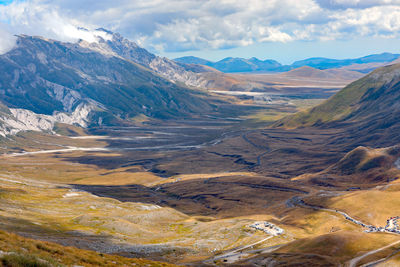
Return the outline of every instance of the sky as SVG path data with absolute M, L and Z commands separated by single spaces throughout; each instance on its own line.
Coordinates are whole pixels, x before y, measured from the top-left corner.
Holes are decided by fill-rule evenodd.
M 80 29 L 82 27 L 91 30 L 101 27 L 119 33 L 154 53 L 171 58 L 190 55 L 197 56 L 215 61 L 229 56 L 236 57 L 257 57 L 261 59 L 275 59 L 287 65 L 294 61 L 310 57 L 353 58 L 375 53 L 387 52 L 400 53 L 400 0 L 219 0 L 41 0 L 0 0 L 0 53 L 5 53 L 15 45 L 15 34 L 38 35 L 59 40 L 72 42 L 82 38 L 91 42 L 95 37 L 93 32 Z

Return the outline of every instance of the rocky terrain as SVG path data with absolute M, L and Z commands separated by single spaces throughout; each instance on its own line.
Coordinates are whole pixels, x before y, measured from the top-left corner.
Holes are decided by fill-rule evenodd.
M 199 67 L 197 68 L 178 63 L 169 59 L 157 56 L 140 47 L 135 43 L 125 38 L 118 33 L 114 33 L 104 29 L 98 29 L 97 31 L 101 33 L 98 37 L 98 42 L 89 43 L 85 41 L 79 42 L 79 45 L 107 55 L 112 55 L 121 57 L 125 59 L 130 60 L 156 72 L 169 80 L 182 83 L 188 86 L 199 87 L 203 87 L 207 81 L 200 75 L 198 73 L 211 71 L 208 69 Z
M 303 67 L 279 74 L 226 74 L 204 67 L 175 62 L 152 54 L 116 33 L 98 29 L 97 41 L 68 43 L 20 34 L 16 47 L 0 57 L 0 101 L 1 158 L 0 165 L 0 230 L 0 262 L 22 259 L 54 265 L 48 258 L 54 257 L 63 264 L 88 265 L 148 264 L 158 266 L 162 263 L 128 258 L 145 258 L 184 265 L 295 266 L 326 266 L 398 263 L 399 241 L 397 220 L 400 212 L 398 113 L 400 65 L 384 66 L 363 77 L 361 71 Z M 397 57 L 384 54 L 350 62 L 373 64 Z M 310 64 L 330 64 L 331 60 L 313 59 Z M 9 236 L 13 238 L 12 247 L 1 241 Z
M 152 118 L 185 117 L 201 112 L 205 113 L 214 111 L 217 103 L 222 102 L 218 99 L 206 98 L 206 93 L 189 89 L 170 81 L 139 65 L 131 60 L 120 56 L 109 47 L 103 47 L 105 40 L 93 44 L 85 43 L 64 43 L 39 37 L 22 36 L 18 37 L 17 46 L 9 52 L 0 56 L 2 78 L 0 82 L 0 100 L 4 105 L 2 109 L 2 135 L 14 134 L 22 130 L 44 130 L 50 133 L 55 123 L 62 123 L 86 127 L 92 125 L 106 125 L 119 124 L 126 120 L 142 115 Z M 117 51 L 118 45 L 139 48 L 123 39 L 118 39 L 113 44 L 113 48 Z M 159 64 L 148 62 L 153 66 L 157 65 L 160 69 L 165 67 L 160 58 L 153 57 Z M 114 35 L 114 39 L 120 35 Z

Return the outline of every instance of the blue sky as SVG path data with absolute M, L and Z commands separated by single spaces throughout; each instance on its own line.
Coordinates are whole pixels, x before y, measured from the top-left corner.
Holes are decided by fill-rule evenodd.
M 2 5 L 6 5 L 11 3 L 12 2 L 14 1 L 12 0 L 0 0 L 0 4 Z
M 214 60 L 218 60 L 227 56 L 269 58 L 285 63 L 309 57 L 352 58 L 374 53 L 389 52 L 400 53 L 400 0 L 250 0 L 246 1 L 232 0 L 108 0 L 31 0 L 10 2 L 0 0 L 0 27 L 11 34 L 20 34 L 39 35 L 60 40 L 71 41 L 81 38 L 93 38 L 86 33 L 77 31 L 77 26 L 92 29 L 102 27 L 118 32 L 154 53 L 172 58 L 187 55 L 192 55 Z
M 366 55 L 375 54 L 386 52 L 396 53 L 400 53 L 400 39 L 394 39 L 390 40 L 379 38 L 370 37 L 358 39 L 341 41 L 315 41 L 311 42 L 305 41 L 297 41 L 286 43 L 260 43 L 244 47 L 238 47 L 230 49 L 216 50 L 205 50 L 195 51 L 162 53 L 165 57 L 175 58 L 185 56 L 195 56 L 205 58 L 213 61 L 217 61 L 226 57 L 240 57 L 249 58 L 254 56 L 260 59 L 273 59 L 278 61 L 283 64 L 290 64 L 297 60 L 313 57 L 323 57 L 339 59 L 354 58 L 362 57 Z

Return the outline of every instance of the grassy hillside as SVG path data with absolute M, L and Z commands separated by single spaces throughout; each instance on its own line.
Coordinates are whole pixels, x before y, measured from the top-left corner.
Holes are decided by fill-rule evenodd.
M 50 242 L 46 242 L 25 238 L 18 235 L 9 233 L 4 231 L 0 231 L 0 266 L 13 266 L 11 267 L 28 266 L 44 267 L 51 266 L 150 266 L 173 266 L 175 265 L 142 259 L 137 259 L 127 258 L 119 256 L 99 253 L 92 251 L 84 250 L 71 247 L 66 247 Z
M 285 118 L 277 122 L 274 126 L 293 128 L 304 126 L 316 126 L 321 124 L 330 122 L 356 118 L 360 119 L 380 111 L 370 105 L 375 102 L 387 102 L 383 100 L 393 100 L 393 94 L 397 94 L 397 82 L 400 65 L 396 64 L 381 68 L 362 78 L 350 84 L 333 96 L 321 104 L 315 107 L 310 109 Z M 390 108 L 389 102 L 387 107 Z M 387 91 L 390 89 L 391 93 Z

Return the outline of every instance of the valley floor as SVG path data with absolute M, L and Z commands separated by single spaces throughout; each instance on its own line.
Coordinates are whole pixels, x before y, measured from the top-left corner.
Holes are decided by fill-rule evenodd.
M 227 119 L 205 118 L 196 120 L 177 121 L 128 127 L 114 127 L 93 129 L 86 135 L 70 137 L 50 136 L 28 133 L 18 136 L 14 141 L 28 140 L 23 151 L 8 146 L 0 160 L 0 229 L 27 237 L 109 254 L 165 261 L 172 263 L 202 265 L 225 264 L 254 265 L 298 266 L 308 264 L 326 266 L 342 264 L 359 265 L 371 262 L 383 264 L 387 261 L 397 262 L 400 235 L 386 232 L 367 233 L 358 220 L 366 225 L 385 226 L 387 219 L 400 215 L 400 188 L 396 179 L 400 173 L 394 164 L 399 157 L 388 150 L 370 150 L 368 155 L 386 155 L 388 163 L 385 168 L 372 169 L 388 179 L 359 182 L 370 172 L 343 175 L 334 168 L 353 147 L 340 142 L 344 134 L 338 129 L 315 130 L 311 129 L 291 130 L 259 128 L 260 122 L 254 119 L 234 118 Z M 261 230 L 251 226 L 258 222 L 266 222 L 275 225 L 282 233 Z

